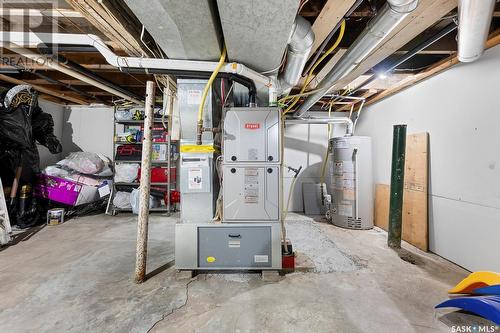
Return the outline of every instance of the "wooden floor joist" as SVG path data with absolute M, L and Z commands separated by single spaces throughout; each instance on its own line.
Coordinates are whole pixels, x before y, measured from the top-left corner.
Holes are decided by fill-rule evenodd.
M 56 97 L 70 102 L 83 105 L 90 104 L 91 102 L 78 96 L 75 94 L 60 91 L 43 87 L 39 85 L 35 85 L 31 84 L 32 88 L 41 93 Z M 13 84 L 17 85 L 30 84 L 26 82 L 21 80 L 20 80 L 1 74 L 0 75 L 0 80 Z
M 313 54 L 320 46 L 329 34 L 334 27 L 341 21 L 348 10 L 352 7 L 356 0 L 328 0 L 321 11 L 319 15 L 314 22 L 312 26 L 312 29 L 315 35 L 314 43 L 311 51 L 310 58 Z
M 373 104 L 385 98 L 395 94 L 419 82 L 429 78 L 437 74 L 446 70 L 459 63 L 459 61 L 456 54 L 455 54 L 435 64 L 428 69 L 420 73 L 411 76 L 401 81 L 390 88 L 383 91 L 377 95 L 368 100 L 367 105 Z M 500 44 L 500 29 L 492 33 L 488 39 L 486 43 L 486 49 L 493 47 Z
M 386 58 L 400 49 L 406 44 L 425 30 L 437 22 L 441 18 L 452 10 L 457 7 L 457 0 L 420 0 L 417 8 L 403 20 L 399 24 L 384 40 L 377 49 L 376 49 L 350 73 L 342 79 L 337 82 L 332 88 L 334 90 L 342 89 L 358 77 L 362 75 Z

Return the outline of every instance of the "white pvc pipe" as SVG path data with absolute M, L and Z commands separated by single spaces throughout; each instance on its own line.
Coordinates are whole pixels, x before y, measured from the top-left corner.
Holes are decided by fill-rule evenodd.
M 130 57 L 124 57 L 116 55 L 98 36 L 81 34 L 60 34 L 38 33 L 12 32 L 2 31 L 0 34 L 0 42 L 10 42 L 25 47 L 35 47 L 40 44 L 77 45 L 85 45 L 92 46 L 99 51 L 110 65 L 121 68 L 163 69 L 167 70 L 196 71 L 213 72 L 217 66 L 217 62 L 169 59 Z M 253 70 L 241 64 L 232 62 L 234 63 L 227 63 L 221 68 L 220 72 L 231 73 L 240 75 L 250 79 L 255 82 L 262 84 L 270 88 L 274 83 L 272 79 Z
M 353 128 L 354 128 L 352 120 L 348 117 L 335 117 L 331 118 L 297 118 L 285 119 L 285 124 L 346 124 L 346 135 L 353 135 Z
M 458 37 L 458 60 L 462 62 L 471 62 L 476 60 L 483 54 L 485 45 L 488 35 L 496 0 L 459 0 L 458 7 L 459 18 Z

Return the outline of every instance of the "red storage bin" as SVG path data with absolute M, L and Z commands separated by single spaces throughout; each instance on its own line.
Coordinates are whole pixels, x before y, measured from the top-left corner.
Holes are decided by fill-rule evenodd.
M 175 182 L 176 178 L 176 168 L 170 168 L 170 178 L 168 168 L 164 167 L 153 167 L 151 170 L 151 182 L 154 183 L 160 183 Z M 141 172 L 141 168 L 139 168 L 138 173 L 138 179 L 140 182 Z

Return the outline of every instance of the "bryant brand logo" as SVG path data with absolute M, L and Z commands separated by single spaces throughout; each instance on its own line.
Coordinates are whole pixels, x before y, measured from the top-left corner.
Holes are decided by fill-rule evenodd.
M 260 124 L 258 123 L 246 123 L 245 126 L 246 130 L 247 129 L 253 130 L 258 129 L 260 128 Z

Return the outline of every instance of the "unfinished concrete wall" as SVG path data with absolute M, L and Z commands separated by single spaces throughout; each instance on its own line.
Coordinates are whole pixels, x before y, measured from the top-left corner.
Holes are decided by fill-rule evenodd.
M 67 156 L 70 152 L 79 151 L 83 151 L 101 153 L 111 158 L 113 153 L 113 108 L 100 106 L 72 106 L 65 108 L 64 114 L 62 138 L 63 136 L 63 157 Z
M 475 63 L 458 65 L 443 73 L 429 79 L 367 108 L 360 120 L 357 130 L 357 135 L 367 135 L 373 138 L 374 173 L 375 183 L 390 184 L 392 129 L 393 124 L 408 124 L 408 133 L 429 132 L 430 140 L 429 231 L 430 250 L 470 270 L 487 270 L 500 271 L 500 261 L 498 239 L 500 232 L 500 149 L 497 145 L 500 141 L 500 107 L 498 101 L 498 88 L 500 84 L 500 45 L 487 51 L 483 57 Z
M 62 139 L 63 126 L 64 112 L 64 106 L 62 105 L 40 99 L 39 104 L 43 111 L 52 115 L 54 122 L 54 133 L 61 142 Z M 54 154 L 50 153 L 48 149 L 41 145 L 37 145 L 40 157 L 40 166 L 42 169 L 51 164 L 55 163 L 61 159 L 61 154 Z

